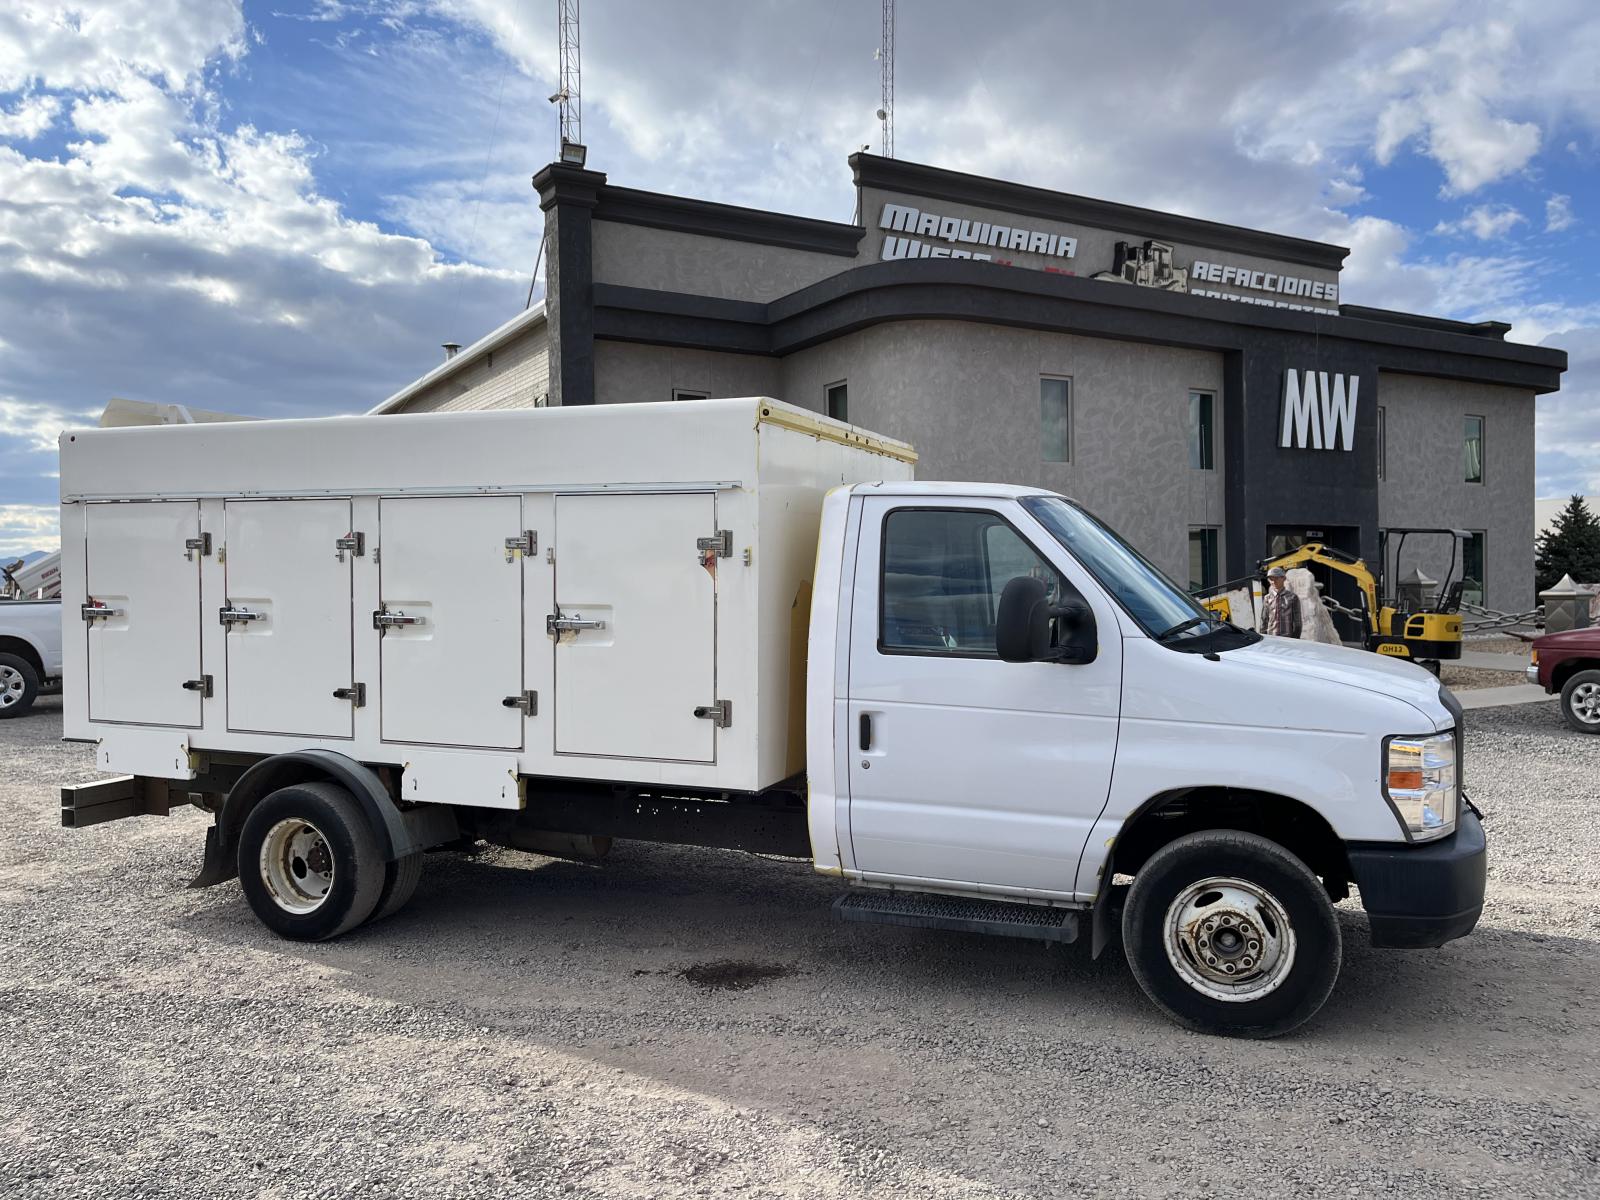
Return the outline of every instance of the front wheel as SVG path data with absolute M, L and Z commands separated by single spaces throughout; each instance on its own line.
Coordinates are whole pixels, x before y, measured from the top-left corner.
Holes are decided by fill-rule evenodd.
M 1600 669 L 1579 671 L 1567 680 L 1561 691 L 1561 704 L 1563 716 L 1569 726 L 1575 730 L 1587 733 L 1600 733 Z
M 357 801 L 348 791 L 328 782 L 312 782 L 283 787 L 264 798 L 248 815 L 239 838 L 238 871 L 244 894 L 258 918 L 276 933 L 295 940 L 314 941 L 337 937 L 371 917 L 384 891 L 387 869 L 377 839 Z
M 1159 850 L 1135 875 L 1123 916 L 1123 939 L 1131 970 L 1147 995 L 1178 1023 L 1201 1033 L 1269 1039 L 1287 1033 L 1314 1016 L 1330 995 L 1341 965 L 1342 943 L 1337 919 L 1320 881 L 1298 858 L 1267 838 L 1234 830 L 1211 830 L 1183 836 Z
M 0 654 L 0 719 L 20 717 L 30 711 L 38 694 L 40 683 L 38 674 L 27 660 L 14 654 Z

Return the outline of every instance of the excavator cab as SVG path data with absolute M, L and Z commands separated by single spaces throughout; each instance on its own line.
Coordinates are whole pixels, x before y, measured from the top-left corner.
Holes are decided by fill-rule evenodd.
M 1380 601 L 1376 626 L 1369 637 L 1369 648 L 1381 654 L 1412 659 L 1436 671 L 1439 661 L 1459 659 L 1462 647 L 1460 608 L 1465 579 L 1455 578 L 1457 562 L 1462 559 L 1462 546 L 1470 534 L 1460 529 L 1395 527 L 1380 531 L 1380 570 L 1378 582 Z M 1407 538 L 1443 536 L 1451 539 L 1450 560 L 1443 580 L 1431 595 L 1417 585 L 1421 576 L 1402 591 L 1400 567 Z

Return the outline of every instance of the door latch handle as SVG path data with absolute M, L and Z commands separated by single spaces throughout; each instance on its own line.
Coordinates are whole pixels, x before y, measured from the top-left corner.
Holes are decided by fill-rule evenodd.
M 366 684 L 358 682 L 348 687 L 341 687 L 333 690 L 332 697 L 338 700 L 347 700 L 351 702 L 353 708 L 359 708 L 365 706 L 366 700 Z
M 180 686 L 185 690 L 200 692 L 203 698 L 210 698 L 214 695 L 213 676 L 207 673 L 198 679 L 184 681 Z
M 859 717 L 859 745 L 861 752 L 870 751 L 872 742 L 872 719 L 869 713 L 862 712 Z
M 347 551 L 352 558 L 364 556 L 365 552 L 365 540 L 363 532 L 353 531 L 347 535 L 335 539 L 336 559 L 339 563 L 345 563 Z
M 373 626 L 381 631 L 389 627 L 402 626 L 419 626 L 425 624 L 425 617 L 408 615 L 401 611 L 390 612 L 384 608 L 373 612 Z
M 229 626 L 234 623 L 242 623 L 261 620 L 265 618 L 265 613 L 254 612 L 244 608 L 229 606 L 223 606 L 219 611 L 219 622 L 225 626 Z
M 103 605 L 97 602 L 92 602 L 81 605 L 80 612 L 83 620 L 91 623 L 96 620 L 107 619 L 122 615 L 123 610 Z
M 572 617 L 566 617 L 555 614 L 547 615 L 546 626 L 548 635 L 560 632 L 578 630 L 602 630 L 606 628 L 606 623 L 603 619 L 589 620 L 583 619 L 580 615 Z

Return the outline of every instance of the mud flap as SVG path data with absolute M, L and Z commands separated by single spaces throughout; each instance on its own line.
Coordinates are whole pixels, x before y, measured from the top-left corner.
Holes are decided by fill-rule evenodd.
M 228 853 L 217 826 L 213 825 L 207 830 L 202 864 L 198 873 L 189 884 L 189 888 L 200 888 L 217 885 L 237 876 L 237 859 Z

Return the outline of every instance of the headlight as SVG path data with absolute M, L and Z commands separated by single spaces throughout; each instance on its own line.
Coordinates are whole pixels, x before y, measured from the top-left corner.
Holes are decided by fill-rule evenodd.
M 1458 786 L 1455 736 L 1452 731 L 1425 737 L 1389 737 L 1385 745 L 1385 796 L 1410 841 L 1425 841 L 1445 836 L 1454 831 L 1457 822 Z

